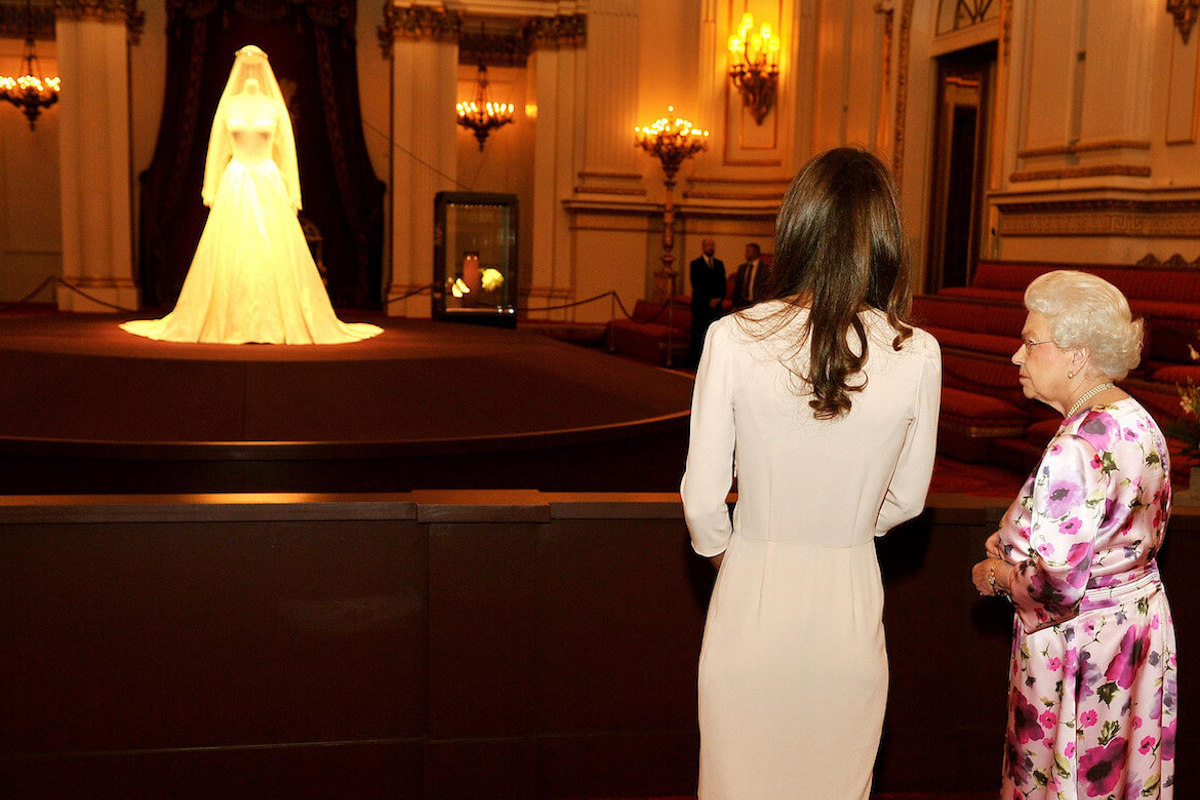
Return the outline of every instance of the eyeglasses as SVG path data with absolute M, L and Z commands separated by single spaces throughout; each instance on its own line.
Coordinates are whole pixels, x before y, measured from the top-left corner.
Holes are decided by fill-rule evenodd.
M 1051 340 L 1037 341 L 1031 339 L 1025 336 L 1022 336 L 1022 345 L 1026 350 L 1030 350 L 1038 345 L 1052 342 Z

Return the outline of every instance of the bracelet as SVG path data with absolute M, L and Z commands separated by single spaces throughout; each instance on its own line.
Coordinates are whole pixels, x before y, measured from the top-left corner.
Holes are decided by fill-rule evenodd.
M 997 584 L 995 573 L 995 560 L 992 560 L 989 566 L 989 571 L 987 575 L 987 582 L 993 594 L 1001 596 L 1007 599 L 1012 599 L 1009 592 Z

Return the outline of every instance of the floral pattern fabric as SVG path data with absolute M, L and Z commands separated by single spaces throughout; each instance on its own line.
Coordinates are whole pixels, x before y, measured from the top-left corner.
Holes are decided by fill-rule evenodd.
M 1171 505 L 1168 452 L 1163 436 L 1150 415 L 1131 398 L 1066 418 L 1001 523 L 1000 538 L 1005 558 L 1014 565 L 1012 597 L 1016 608 L 1002 790 L 1004 800 L 1137 800 L 1173 797 L 1176 719 L 1176 646 L 1172 618 L 1154 559 L 1162 543 Z

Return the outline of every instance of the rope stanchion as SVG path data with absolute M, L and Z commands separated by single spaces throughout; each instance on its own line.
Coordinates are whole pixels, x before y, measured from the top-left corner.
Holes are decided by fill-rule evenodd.
M 60 285 L 94 303 L 124 313 L 138 313 L 141 309 L 131 309 L 104 301 L 91 295 L 58 276 L 48 276 L 34 289 L 19 300 L 0 304 L 0 311 L 25 304 L 50 285 Z M 540 313 L 567 309 L 581 306 L 607 298 L 610 298 L 610 320 L 615 318 L 615 309 L 619 308 L 626 319 L 634 319 L 616 291 L 610 290 L 589 298 L 559 305 L 539 307 L 521 307 L 516 310 L 520 313 Z M 384 303 L 384 307 L 432 290 L 434 285 L 430 283 L 396 297 L 387 299 Z M 650 322 L 654 321 L 670 308 L 672 302 L 666 302 L 654 316 L 644 321 Z
M 395 302 L 402 301 L 427 291 L 432 291 L 433 287 L 433 283 L 430 283 L 413 290 L 405 294 L 386 300 L 384 304 L 385 307 Z
M 49 285 L 51 285 L 57 280 L 56 276 L 48 276 L 34 289 L 19 300 L 5 303 L 0 303 L 0 310 L 18 306 L 27 303 Z
M 519 312 L 545 312 L 565 309 L 583 305 L 589 303 L 611 296 L 616 296 L 616 292 L 611 290 L 595 296 L 582 300 L 555 306 L 537 307 L 532 308 L 528 307 L 517 308 Z
M 33 290 L 19 300 L 6 303 L 0 303 L 0 311 L 25 304 L 49 285 L 60 285 L 94 303 L 124 313 L 137 313 L 140 309 L 131 309 L 104 301 L 91 295 L 58 276 L 48 276 Z
M 114 310 L 125 313 L 138 313 L 139 309 L 132 309 L 112 304 L 94 297 L 68 282 L 60 278 L 55 277 L 55 281 L 66 288 L 90 301 Z

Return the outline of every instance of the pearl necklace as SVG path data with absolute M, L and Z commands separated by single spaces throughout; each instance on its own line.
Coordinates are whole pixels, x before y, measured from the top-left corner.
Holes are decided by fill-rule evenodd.
M 1094 387 L 1083 394 L 1072 406 L 1065 416 L 1069 418 L 1082 408 L 1085 402 L 1094 396 L 1105 390 L 1115 388 L 1115 385 L 1111 382 L 1105 382 Z

